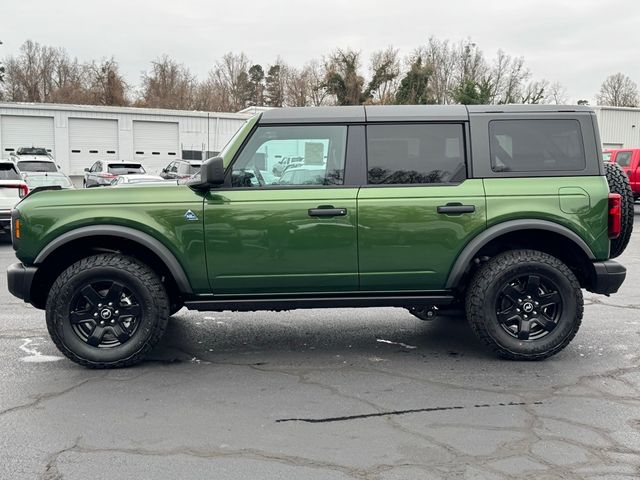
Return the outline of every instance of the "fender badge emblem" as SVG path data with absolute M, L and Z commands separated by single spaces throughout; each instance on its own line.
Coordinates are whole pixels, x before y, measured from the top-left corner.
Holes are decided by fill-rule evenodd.
M 191 210 L 187 210 L 184 215 L 185 220 L 190 221 L 197 221 L 198 219 L 198 218 L 195 213 L 194 214 Z

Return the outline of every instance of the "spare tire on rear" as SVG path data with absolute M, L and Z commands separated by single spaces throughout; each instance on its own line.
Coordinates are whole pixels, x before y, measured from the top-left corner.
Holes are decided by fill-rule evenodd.
M 632 190 L 627 176 L 620 166 L 615 163 L 605 162 L 605 170 L 610 192 L 620 194 L 622 203 L 621 234 L 615 239 L 611 239 L 610 252 L 610 258 L 615 258 L 622 254 L 629 243 L 633 228 L 634 216 L 634 199 Z

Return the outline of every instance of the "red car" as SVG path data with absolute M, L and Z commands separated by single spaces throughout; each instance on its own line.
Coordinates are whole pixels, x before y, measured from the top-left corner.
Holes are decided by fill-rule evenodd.
M 627 149 L 614 149 L 604 150 L 603 153 L 604 160 L 616 163 L 623 169 L 629 178 L 634 197 L 636 201 L 640 198 L 640 148 L 631 148 Z

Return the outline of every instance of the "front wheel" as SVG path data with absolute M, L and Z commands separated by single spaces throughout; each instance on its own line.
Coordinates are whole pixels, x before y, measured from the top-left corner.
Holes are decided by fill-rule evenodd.
M 471 280 L 466 297 L 467 317 L 474 333 L 500 357 L 515 360 L 540 360 L 556 354 L 568 345 L 579 329 L 583 313 L 583 298 L 578 280 L 568 267 L 558 259 L 543 252 L 531 250 L 513 250 L 495 256 L 479 269 Z
M 130 366 L 141 361 L 151 348 L 157 344 L 166 329 L 169 313 L 169 300 L 163 284 L 155 272 L 134 258 L 118 254 L 99 254 L 82 259 L 69 267 L 55 281 L 48 295 L 46 306 L 46 317 L 48 330 L 52 339 L 61 352 L 76 363 L 93 368 L 114 368 Z

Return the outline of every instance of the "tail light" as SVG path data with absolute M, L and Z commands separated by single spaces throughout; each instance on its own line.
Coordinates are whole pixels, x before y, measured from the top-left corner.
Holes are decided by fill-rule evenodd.
M 102 178 L 109 179 L 113 179 L 117 177 L 118 176 L 111 173 L 100 173 L 98 176 Z
M 622 223 L 622 199 L 620 194 L 616 193 L 609 193 L 608 202 L 608 233 L 609 239 L 613 239 L 618 238 L 621 233 Z
M 18 184 L 19 192 L 19 197 L 22 198 L 26 197 L 29 193 L 29 189 L 27 185 L 25 184 L 20 184 L 19 186 Z

